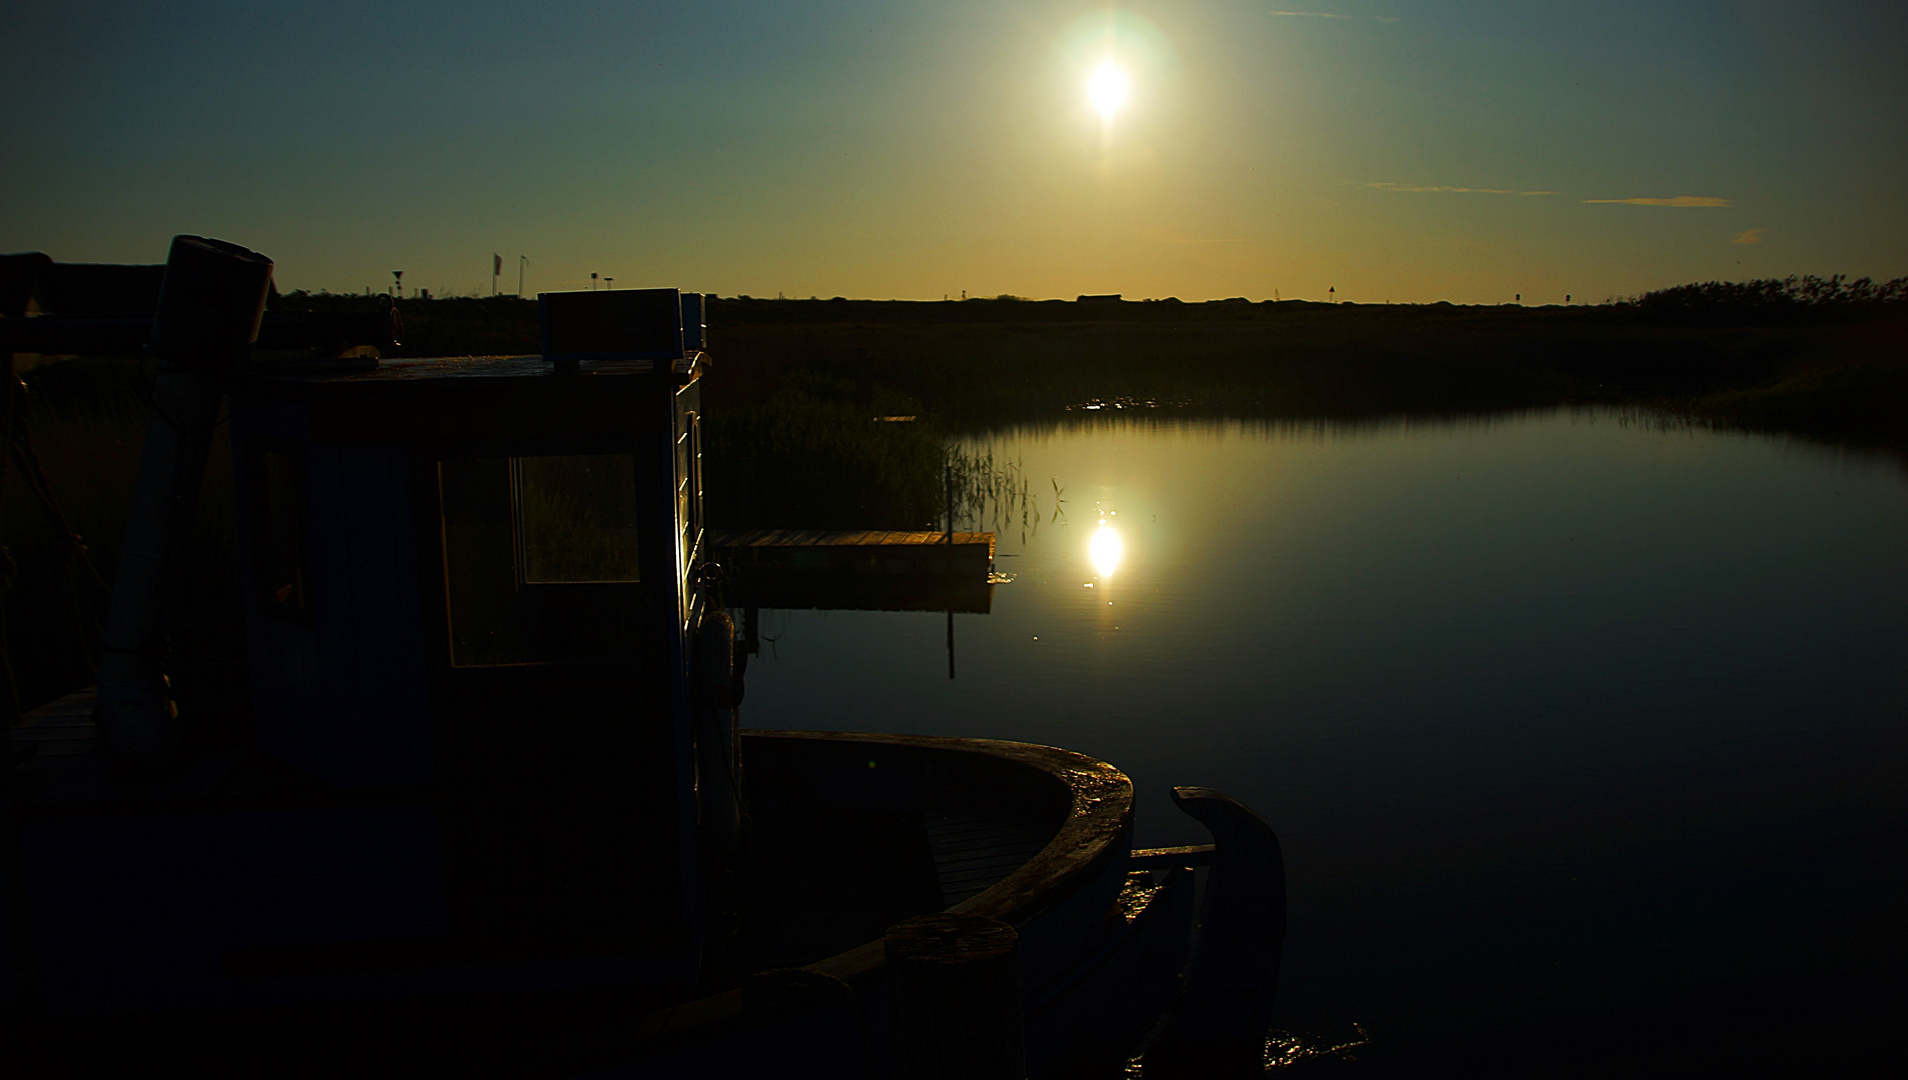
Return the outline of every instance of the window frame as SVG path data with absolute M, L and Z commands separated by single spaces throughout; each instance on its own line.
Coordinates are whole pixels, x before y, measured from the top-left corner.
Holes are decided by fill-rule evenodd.
M 258 614 L 299 625 L 316 626 L 317 618 L 313 561 L 311 472 L 307 445 L 296 439 L 256 435 L 245 441 L 245 459 L 253 605 Z M 274 520 L 267 455 L 279 455 L 288 460 L 295 490 L 288 496 L 294 540 L 292 554 L 297 570 L 303 603 L 295 604 L 279 599 L 268 578 L 268 568 L 277 563 L 273 557 L 278 534 Z

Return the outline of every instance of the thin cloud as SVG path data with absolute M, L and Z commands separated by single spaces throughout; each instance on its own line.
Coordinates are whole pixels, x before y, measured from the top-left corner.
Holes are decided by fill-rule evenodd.
M 1213 238 L 1192 236 L 1174 231 L 1162 230 L 1149 230 L 1142 234 L 1143 238 L 1152 242 L 1171 244 L 1238 244 L 1255 242 L 1252 238 L 1234 237 L 1223 237 Z
M 1677 207 L 1726 207 L 1732 205 L 1728 198 L 1682 195 L 1671 198 L 1638 197 L 1619 199 L 1585 199 L 1583 203 L 1622 204 Z
M 1490 189 L 1449 186 L 1411 186 L 1388 182 L 1378 182 L 1362 185 L 1371 189 L 1411 193 L 1470 193 L 1527 196 L 1556 195 L 1556 191 L 1544 190 Z
M 1731 244 L 1757 244 L 1762 242 L 1762 234 L 1768 230 L 1764 228 L 1754 228 L 1739 233 L 1732 239 Z
M 1363 21 L 1374 21 L 1382 23 L 1394 23 L 1401 20 L 1397 17 L 1373 16 L 1318 12 L 1284 11 L 1277 11 L 1270 13 L 1276 17 L 1306 17 Z

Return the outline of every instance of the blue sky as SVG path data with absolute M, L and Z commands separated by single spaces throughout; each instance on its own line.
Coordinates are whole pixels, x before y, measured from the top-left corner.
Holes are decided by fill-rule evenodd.
M 589 273 L 726 294 L 938 298 L 945 294 L 1311 297 L 1379 301 L 1593 300 L 1691 280 L 1813 273 L 1908 274 L 1908 4 L 1187 2 L 1154 4 L 847 2 L 807 4 L 187 3 L 7 3 L 1 9 L 0 250 L 43 250 L 62 260 L 159 261 L 170 234 L 195 231 L 244 243 L 275 257 L 281 288 L 381 289 L 401 267 L 408 287 L 487 293 L 492 252 L 503 255 L 510 291 L 518 255 L 529 256 L 528 290 L 586 287 Z M 1088 104 L 1086 77 L 1109 59 L 1129 75 L 1131 98 L 1108 120 Z

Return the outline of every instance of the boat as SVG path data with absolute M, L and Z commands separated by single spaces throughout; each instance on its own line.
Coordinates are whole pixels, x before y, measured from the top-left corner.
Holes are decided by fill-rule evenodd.
M 349 322 L 263 316 L 271 261 L 236 244 L 178 236 L 149 311 L 6 312 L 8 350 L 136 337 L 162 363 L 131 518 L 103 636 L 98 686 L 36 711 L 15 728 L 6 786 L 3 988 L 8 1053 L 17 1065 L 116 1075 L 159 1068 L 364 1075 L 877 1077 L 943 1075 L 972 1039 L 922 1035 L 895 973 L 896 926 L 1002 927 L 1014 946 L 996 1034 L 1026 1077 L 1113 1076 L 1143 1052 L 1148 1076 L 1245 1074 L 1260 1069 L 1284 930 L 1284 874 L 1276 835 L 1253 812 L 1215 790 L 1179 787 L 1173 800 L 1213 833 L 1209 845 L 1135 851 L 1133 785 L 1116 767 L 1063 749 L 992 740 L 740 729 L 747 660 L 702 519 L 701 389 L 711 370 L 701 296 L 668 288 L 540 295 L 542 354 L 384 360 L 398 333 L 395 309 Z M 208 723 L 172 705 L 191 679 L 165 648 L 177 611 L 171 597 L 210 440 L 222 422 L 231 441 L 243 584 L 247 723 Z

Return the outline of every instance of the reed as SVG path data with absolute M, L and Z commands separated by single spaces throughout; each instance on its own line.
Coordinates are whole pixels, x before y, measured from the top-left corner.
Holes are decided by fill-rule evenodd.
M 705 507 L 710 525 L 720 528 L 881 529 L 906 530 L 932 528 L 942 504 L 942 446 L 940 433 L 924 422 L 883 422 L 875 417 L 901 415 L 905 402 L 884 400 L 872 407 L 856 403 L 854 384 L 809 374 L 796 377 L 770 397 L 735 412 L 713 411 L 705 426 Z

